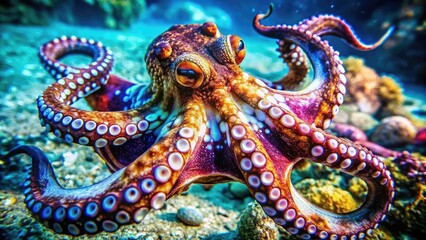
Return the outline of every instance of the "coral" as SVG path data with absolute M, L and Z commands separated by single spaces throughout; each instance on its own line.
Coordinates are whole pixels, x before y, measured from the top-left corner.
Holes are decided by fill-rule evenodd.
M 349 212 L 353 210 L 358 208 L 361 204 L 361 202 L 357 202 L 354 198 L 349 192 L 338 187 L 336 184 L 329 180 L 321 179 L 306 179 L 295 184 L 296 189 L 308 200 L 312 203 L 322 208 L 333 212 L 342 213 Z
M 365 198 L 367 194 L 368 189 L 367 186 L 364 181 L 363 181 L 359 178 L 351 178 L 348 184 L 348 190 L 357 201 L 363 201 Z
M 56 0 L 26 0 L 28 1 L 20 0 L 11 0 L 9 1 L 2 1 L 0 4 L 0 23 L 16 23 L 34 25 L 44 25 L 48 24 L 51 17 L 51 12 L 55 4 L 60 3 L 60 1 Z
M 65 22 L 73 24 L 112 28 L 117 29 L 126 29 L 133 23 L 146 8 L 144 0 L 67 0 L 63 1 L 53 0 L 31 0 L 27 1 L 19 0 L 11 0 L 8 4 L 0 3 L 0 22 L 45 25 L 49 24 L 53 20 L 58 19 Z
M 408 103 L 403 94 L 403 89 L 397 81 L 391 77 L 387 76 L 380 76 L 372 69 L 364 65 L 364 61 L 362 59 L 354 57 L 348 57 L 343 62 L 347 71 L 346 76 L 348 79 L 345 103 L 349 103 L 349 105 L 356 105 L 357 109 L 353 110 L 351 107 L 347 112 L 342 106 L 342 113 L 337 116 L 336 122 L 347 123 L 355 125 L 363 130 L 367 130 L 363 124 L 357 124 L 356 121 L 360 121 L 360 115 L 356 116 L 351 116 L 351 112 L 360 112 L 372 115 L 377 118 L 380 119 L 396 115 L 408 118 L 415 126 L 419 127 L 424 126 L 425 122 L 424 120 L 418 119 L 412 114 L 407 105 Z M 374 124 L 372 120 L 368 122 Z M 365 117 L 363 120 L 367 120 Z
M 364 60 L 363 59 L 350 56 L 344 60 L 344 65 L 346 69 L 347 72 L 356 73 L 362 71 L 362 70 L 365 66 L 364 64 Z
M 412 116 L 403 106 L 404 102 L 404 98 L 403 91 L 402 87 L 392 78 L 387 76 L 383 76 L 379 78 L 378 95 L 380 99 L 382 107 L 379 114 L 381 118 L 397 115 L 404 116 L 412 120 Z
M 405 168 L 401 167 L 399 163 L 392 158 L 387 158 L 385 162 L 395 181 L 396 193 L 394 202 L 391 210 L 388 215 L 388 221 L 384 222 L 386 227 L 391 230 L 405 229 L 404 232 L 409 234 L 415 238 L 422 239 L 426 233 L 426 228 L 423 226 L 426 221 L 426 185 L 418 180 L 417 178 L 411 178 Z M 421 164 L 426 165 L 426 158 L 418 154 L 411 155 L 418 160 Z M 399 232 L 395 232 L 395 234 L 399 234 Z
M 347 71 L 346 76 L 348 80 L 347 87 L 347 97 L 345 101 L 355 103 L 360 111 L 366 113 L 373 114 L 379 109 L 381 105 L 380 100 L 377 94 L 378 90 L 379 82 L 379 77 L 374 70 L 370 68 L 365 66 L 363 60 L 358 58 L 353 57 L 349 57 L 343 61 L 343 63 Z
M 404 101 L 404 99 L 403 92 L 401 86 L 392 78 L 387 76 L 383 76 L 379 78 L 380 84 L 378 90 L 378 94 L 381 101 L 384 107 L 389 104 L 392 105 L 402 105 Z
M 278 239 L 279 233 L 274 221 L 265 214 L 261 206 L 256 202 L 251 202 L 247 207 L 242 213 L 239 221 L 237 226 L 238 236 L 244 240 L 248 239 L 253 240 L 274 239 Z
M 106 16 L 104 22 L 105 26 L 109 28 L 121 29 L 125 29 L 129 27 L 139 16 L 141 12 L 145 9 L 145 0 L 111 0 L 113 1 L 101 0 L 96 1 L 90 0 L 84 0 L 89 3 L 92 2 L 96 2 L 100 9 L 102 9 Z M 93 4 L 96 6 L 96 3 Z

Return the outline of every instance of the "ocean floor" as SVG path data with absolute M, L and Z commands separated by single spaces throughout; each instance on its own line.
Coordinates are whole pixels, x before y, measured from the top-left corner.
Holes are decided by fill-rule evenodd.
M 39 47 L 45 42 L 62 35 L 75 35 L 101 41 L 113 51 L 115 58 L 114 73 L 135 82 L 142 82 L 148 79 L 144 64 L 145 49 L 154 37 L 170 26 L 138 26 L 127 32 L 71 26 L 58 23 L 48 27 L 34 27 L 10 25 L 0 25 L 0 94 L 3 98 L 0 102 L 0 152 L 3 154 L 14 146 L 25 144 L 35 145 L 47 153 L 60 183 L 67 188 L 86 186 L 105 178 L 110 174 L 98 155 L 93 152 L 92 148 L 68 143 L 55 137 L 52 133 L 46 133 L 39 123 L 35 99 L 54 80 L 42 67 L 37 56 Z M 83 236 L 78 239 L 228 239 L 237 239 L 237 226 L 241 213 L 253 199 L 250 197 L 238 198 L 229 191 L 230 183 L 216 185 L 211 188 L 196 184 L 186 193 L 168 200 L 163 209 L 150 212 L 142 223 L 126 226 L 113 233 L 102 233 L 93 237 Z M 32 218 L 25 206 L 22 190 L 26 175 L 26 167 L 31 163 L 29 157 L 21 155 L 9 161 L 0 158 L 0 239 L 72 239 L 66 235 L 57 235 Z M 256 48 L 263 40 L 253 39 L 244 39 L 248 48 L 248 54 L 242 67 L 257 75 L 277 80 L 286 69 L 278 57 L 274 41 L 265 40 L 267 48 Z M 187 226 L 176 218 L 176 210 L 190 205 L 199 210 L 203 217 L 203 223 L 199 226 Z M 89 63 L 90 59 L 78 56 L 63 60 L 71 64 Z M 86 103 L 82 102 L 76 105 L 81 108 L 87 108 Z

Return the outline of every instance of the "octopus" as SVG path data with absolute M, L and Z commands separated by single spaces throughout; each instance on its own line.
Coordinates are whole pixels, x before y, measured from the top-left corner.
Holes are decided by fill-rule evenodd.
M 255 15 L 253 27 L 261 35 L 276 39 L 280 56 L 289 67 L 289 71 L 282 79 L 271 81 L 255 77 L 243 71 L 240 65 L 246 55 L 246 43 L 237 35 L 223 35 L 214 23 L 175 25 L 157 37 L 148 47 L 145 59 L 151 82 L 136 84 L 111 73 L 114 59 L 111 51 L 100 42 L 74 36 L 57 38 L 41 46 L 39 56 L 43 65 L 56 80 L 36 99 L 42 126 L 67 142 L 90 146 L 104 159 L 112 174 L 102 181 L 86 187 L 65 190 L 58 182 L 52 167 L 43 151 L 33 146 L 23 145 L 11 150 L 7 157 L 23 153 L 31 156 L 32 162 L 28 177 L 24 184 L 25 203 L 31 214 L 48 228 L 59 234 L 80 235 L 115 231 L 121 226 L 141 222 L 151 209 L 161 209 L 166 200 L 186 190 L 193 183 L 211 184 L 232 181 L 237 181 L 247 185 L 252 195 L 271 219 L 289 232 L 305 239 L 363 239 L 385 219 L 394 195 L 394 183 L 389 172 L 381 159 L 368 149 L 347 139 L 337 137 L 326 131 L 344 100 L 346 79 L 339 55 L 322 36 L 332 35 L 340 38 L 356 49 L 373 50 L 390 36 L 392 28 L 377 42 L 370 45 L 363 43 L 345 21 L 335 16 L 323 15 L 305 20 L 296 25 L 264 26 L 260 22 L 272 14 L 272 5 L 267 13 Z M 292 185 L 290 175 L 294 165 L 304 158 L 362 179 L 368 185 L 368 194 L 361 207 L 348 213 L 336 213 L 324 210 L 303 198 Z M 87 66 L 79 68 L 61 63 L 60 58 L 73 53 L 86 54 L 94 60 Z M 304 81 L 310 65 L 315 75 L 307 86 L 299 90 L 293 89 Z M 94 111 L 79 109 L 71 105 L 83 97 Z

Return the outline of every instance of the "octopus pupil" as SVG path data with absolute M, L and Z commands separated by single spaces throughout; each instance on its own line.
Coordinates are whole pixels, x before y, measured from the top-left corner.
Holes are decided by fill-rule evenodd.
M 238 52 L 244 49 L 245 47 L 244 42 L 241 40 L 240 40 L 238 45 L 237 52 Z
M 198 79 L 198 75 L 194 70 L 188 69 L 179 69 L 181 68 L 177 69 L 177 74 L 184 76 L 190 79 Z

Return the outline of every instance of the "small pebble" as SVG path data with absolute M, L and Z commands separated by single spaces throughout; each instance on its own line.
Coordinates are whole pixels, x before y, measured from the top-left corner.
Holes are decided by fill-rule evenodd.
M 79 154 L 76 152 L 66 152 L 62 154 L 63 156 L 64 161 L 63 163 L 65 167 L 66 165 L 66 167 L 74 165 L 74 164 L 77 159 Z
M 4 201 L 4 205 L 6 206 L 15 204 L 17 200 L 15 197 L 10 197 L 12 198 L 9 198 Z
M 196 209 L 192 207 L 182 207 L 184 208 L 180 208 L 177 212 L 177 218 L 181 221 L 187 225 L 193 226 L 197 226 L 201 224 L 203 221 L 203 217 L 201 213 Z

